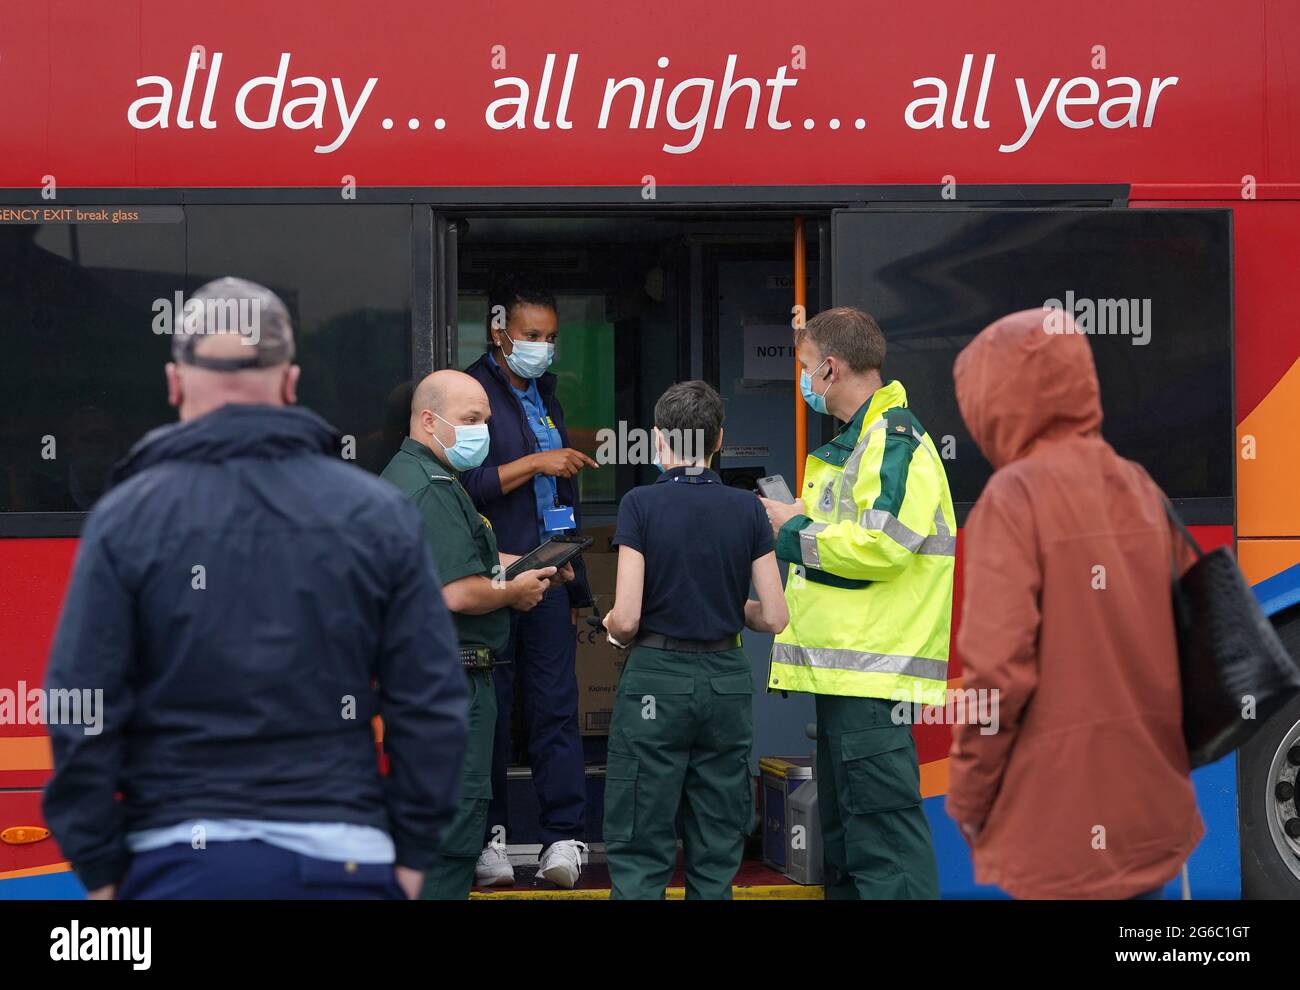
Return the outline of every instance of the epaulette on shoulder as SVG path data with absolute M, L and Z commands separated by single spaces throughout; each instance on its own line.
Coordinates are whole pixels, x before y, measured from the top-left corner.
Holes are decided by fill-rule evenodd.
M 906 407 L 892 407 L 884 412 L 884 417 L 886 424 L 886 440 L 904 440 L 913 446 L 918 445 L 923 434 L 916 419 Z

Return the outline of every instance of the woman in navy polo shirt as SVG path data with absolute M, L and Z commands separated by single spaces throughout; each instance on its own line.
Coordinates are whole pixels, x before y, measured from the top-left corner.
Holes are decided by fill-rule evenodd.
M 551 292 L 511 279 L 489 293 L 488 351 L 466 370 L 485 387 L 491 406 L 489 455 L 482 466 L 462 473 L 461 480 L 479 509 L 491 522 L 500 551 L 523 555 L 552 536 L 577 530 L 580 524 L 577 485 L 573 479 L 580 469 L 598 466 L 589 456 L 569 447 L 562 409 L 555 394 L 556 376 L 549 371 L 559 332 L 556 302 Z M 508 811 L 506 800 L 506 769 L 511 750 L 511 714 L 516 678 L 527 685 L 524 702 L 529 757 L 540 808 L 541 841 L 540 875 L 564 887 L 574 887 L 581 869 L 585 818 L 585 766 L 577 716 L 576 609 L 593 603 L 580 558 L 575 560 L 575 580 L 553 590 L 529 613 L 512 613 L 512 635 L 503 660 L 515 662 L 495 670 L 498 710 L 488 831 L 476 872 L 476 882 L 485 885 L 513 884 L 513 870 L 506 855 Z

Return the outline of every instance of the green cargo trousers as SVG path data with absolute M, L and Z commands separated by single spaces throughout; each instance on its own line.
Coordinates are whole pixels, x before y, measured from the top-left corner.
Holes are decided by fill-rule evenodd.
M 475 866 L 482 851 L 491 792 L 490 774 L 497 713 L 497 697 L 490 670 L 467 672 L 470 699 L 467 746 L 462 770 L 460 799 L 457 811 L 442 840 L 439 862 L 426 871 L 421 899 L 467 900 L 474 881 Z
M 937 865 L 920 792 L 918 759 L 910 724 L 895 724 L 890 715 L 896 703 L 883 699 L 816 695 L 818 803 L 822 828 L 826 899 L 933 899 L 938 897 Z
M 603 826 L 613 899 L 663 899 L 676 862 L 675 818 L 681 810 L 687 899 L 729 899 L 755 802 L 749 760 L 752 738 L 752 672 L 743 648 L 713 653 L 691 653 L 634 647 L 620 677 L 611 719 Z

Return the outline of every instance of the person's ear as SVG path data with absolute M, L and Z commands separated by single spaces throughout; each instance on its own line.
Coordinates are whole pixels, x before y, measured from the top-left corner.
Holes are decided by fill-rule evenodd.
M 427 434 L 431 436 L 435 435 L 437 421 L 430 409 L 424 409 L 420 411 L 419 418 L 420 424 Z
M 183 399 L 183 393 L 180 370 L 177 364 L 173 362 L 167 362 L 164 367 L 167 386 L 167 400 L 169 405 L 175 408 L 179 408 Z
M 301 367 L 295 364 L 290 366 L 283 380 L 283 385 L 282 398 L 287 405 L 292 405 L 297 403 L 297 387 L 301 371 Z
M 717 441 L 710 456 L 717 453 L 722 449 L 724 430 L 720 427 Z

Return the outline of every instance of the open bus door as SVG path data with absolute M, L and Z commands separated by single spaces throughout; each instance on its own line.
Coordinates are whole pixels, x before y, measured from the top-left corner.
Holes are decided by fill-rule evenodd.
M 790 361 L 791 231 L 789 212 L 706 215 L 532 209 L 518 214 L 499 210 L 431 216 L 431 254 L 435 283 L 431 353 L 438 366 L 464 369 L 484 352 L 488 289 L 500 274 L 525 273 L 556 296 L 561 334 L 553 367 L 572 445 L 602 460 L 600 469 L 579 474 L 583 531 L 597 542 L 583 557 L 601 611 L 612 605 L 615 554 L 608 551 L 619 498 L 631 488 L 654 480 L 648 445 L 638 462 L 623 437 L 649 428 L 658 396 L 674 381 L 701 378 L 720 389 L 728 408 L 723 450 L 717 465 L 725 483 L 748 488 L 761 476 L 794 468 L 790 407 L 797 388 Z M 605 744 L 618 661 L 602 637 L 580 620 L 577 666 L 580 726 L 587 772 L 586 836 L 594 869 L 583 879 L 599 885 Z M 527 729 L 516 699 L 507 783 L 509 818 L 506 840 L 515 868 L 525 877 L 539 847 L 539 810 L 527 758 Z M 812 714 L 809 700 L 768 695 L 755 694 L 755 757 L 811 752 L 804 729 Z M 744 634 L 757 685 L 765 682 L 770 636 Z M 809 251 L 810 286 L 815 290 L 819 253 Z M 755 869 L 742 886 L 763 885 Z M 791 888 L 789 882 L 774 874 L 765 878 Z M 600 451 L 613 442 L 613 461 Z M 526 879 L 515 895 L 532 890 Z

